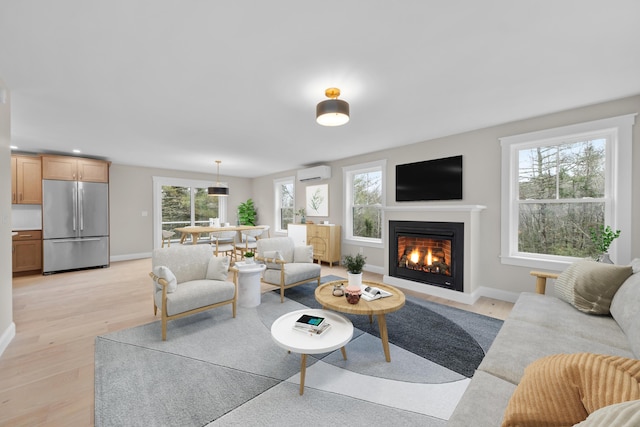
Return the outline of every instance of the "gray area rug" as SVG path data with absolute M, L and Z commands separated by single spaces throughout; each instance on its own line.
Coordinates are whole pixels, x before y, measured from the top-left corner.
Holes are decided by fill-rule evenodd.
M 308 357 L 304 396 L 299 394 L 300 355 L 286 352 L 271 341 L 270 324 L 284 313 L 305 308 L 301 303 L 288 298 L 281 304 L 277 293 L 263 293 L 260 306 L 253 308 L 238 307 L 237 317 L 232 319 L 230 307 L 224 307 L 169 322 L 167 341 L 162 342 L 160 321 L 96 337 L 95 347 L 95 426 L 266 426 L 333 425 L 346 422 L 352 425 L 407 425 L 444 426 L 450 412 L 469 382 L 465 375 L 434 362 L 391 341 L 392 326 L 389 322 L 392 362 L 385 362 L 380 341 L 375 334 L 356 328 L 351 342 L 346 347 L 349 360 L 343 360 L 340 351 Z M 478 347 L 486 350 L 502 325 L 499 321 L 437 304 L 427 304 L 411 299 L 418 309 L 436 313 L 453 322 L 476 341 Z M 412 334 L 409 328 L 398 335 Z M 402 322 L 392 327 L 401 330 Z M 329 275 L 323 281 L 337 279 Z

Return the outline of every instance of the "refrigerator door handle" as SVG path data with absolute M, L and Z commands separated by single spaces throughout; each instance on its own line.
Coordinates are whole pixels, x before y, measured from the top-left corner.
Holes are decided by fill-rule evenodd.
M 54 239 L 48 240 L 52 243 L 60 243 L 81 242 L 85 242 L 98 241 L 101 239 L 97 237 L 98 238 L 90 238 L 70 239 Z
M 80 187 L 78 194 L 79 194 L 79 199 L 78 203 L 80 231 L 84 231 L 84 205 L 83 207 L 84 201 L 84 188 Z
M 73 218 L 72 216 L 73 224 L 73 231 L 76 231 L 77 219 L 77 212 L 75 208 L 77 205 L 77 191 L 75 187 L 72 190 L 72 197 L 74 209 L 73 210 Z

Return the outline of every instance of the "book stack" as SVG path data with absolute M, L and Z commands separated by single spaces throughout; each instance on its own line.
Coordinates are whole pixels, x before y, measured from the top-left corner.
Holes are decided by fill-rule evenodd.
M 303 314 L 295 323 L 293 327 L 295 331 L 296 330 L 306 333 L 317 334 L 317 335 L 321 334 L 325 331 L 331 326 L 324 317 L 317 316 L 305 314 Z

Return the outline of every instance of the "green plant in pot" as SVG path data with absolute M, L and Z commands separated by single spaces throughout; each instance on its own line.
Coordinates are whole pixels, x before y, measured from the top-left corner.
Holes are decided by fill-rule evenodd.
M 245 252 L 244 255 L 245 261 L 250 264 L 253 263 L 254 263 L 254 253 L 252 252 Z
M 238 221 L 240 225 L 256 226 L 257 212 L 252 199 L 249 199 L 245 202 L 241 203 L 238 207 Z
M 296 211 L 295 212 L 296 215 L 300 216 L 300 223 L 303 224 L 306 222 L 306 211 L 304 207 L 302 208 L 301 208 Z
M 620 230 L 613 231 L 610 226 L 599 225 L 599 226 L 590 228 L 590 236 L 596 251 L 596 260 L 600 262 L 609 263 L 613 263 L 609 257 L 608 250 L 613 241 L 620 236 L 621 232 Z
M 357 303 L 360 299 L 362 279 L 362 274 L 363 268 L 366 263 L 366 257 L 361 254 L 354 255 L 345 255 L 342 262 L 348 273 L 348 285 L 345 290 L 345 294 L 348 301 L 353 304 Z

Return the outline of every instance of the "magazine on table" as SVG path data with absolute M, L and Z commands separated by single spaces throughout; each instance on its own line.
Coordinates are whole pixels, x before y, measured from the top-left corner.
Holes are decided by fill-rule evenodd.
M 302 314 L 295 322 L 293 328 L 296 330 L 307 333 L 321 334 L 331 326 L 324 317 L 306 314 Z
M 392 295 L 391 293 L 379 288 L 365 285 L 361 285 L 361 297 L 366 300 L 370 301 L 390 296 Z

